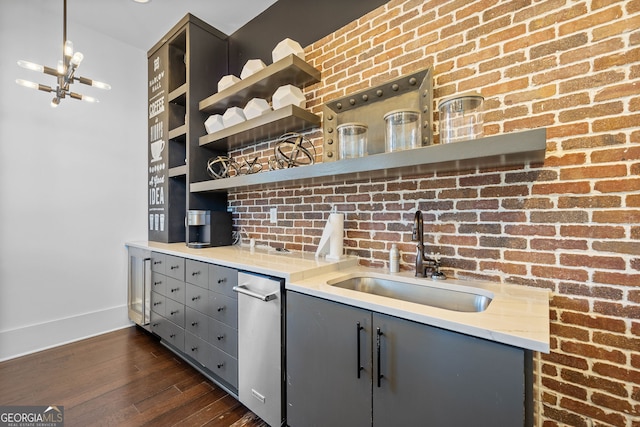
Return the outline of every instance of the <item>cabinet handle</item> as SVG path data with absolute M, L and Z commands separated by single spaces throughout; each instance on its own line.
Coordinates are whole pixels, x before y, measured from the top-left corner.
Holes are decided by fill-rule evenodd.
M 159 323 L 154 323 L 153 322 L 152 327 L 156 328 L 154 327 L 158 327 Z
M 217 283 L 219 284 L 224 283 L 227 281 L 227 278 L 220 278 L 222 279 L 218 279 Z
M 153 263 L 154 265 L 158 265 L 162 263 L 162 261 L 154 261 Z
M 361 325 L 361 324 L 362 323 L 358 322 L 356 323 L 357 327 L 357 332 L 356 330 L 357 338 L 357 379 L 361 378 L 361 371 L 365 368 L 360 364 L 361 358 L 361 342 L 360 331 L 364 329 Z
M 177 311 L 172 311 L 171 310 L 170 315 L 173 315 L 179 313 L 179 310 L 175 310 Z
M 224 363 L 218 363 L 217 366 L 218 369 L 222 368 L 224 365 Z
M 156 286 L 162 284 L 162 281 L 154 281 L 154 286 Z
M 178 269 L 179 267 L 179 265 L 174 265 L 176 266 L 171 266 L 170 268 L 171 270 Z
M 217 310 L 218 312 L 222 312 L 225 308 L 223 305 L 222 307 L 218 307 Z
M 194 296 L 196 297 L 192 297 L 192 301 L 196 301 L 200 299 L 200 296 Z
M 381 361 L 381 337 L 384 333 L 379 329 L 381 328 L 377 328 L 376 335 L 377 358 L 377 387 L 381 387 L 381 380 L 384 376 L 381 372 L 380 359 Z
M 172 293 L 176 292 L 180 290 L 180 288 L 174 288 L 170 290 Z
M 174 334 L 170 334 L 170 338 L 175 338 L 176 335 Z
M 192 321 L 191 326 L 195 326 L 194 327 L 198 325 L 198 322 L 193 322 Z
M 219 335 L 217 336 L 217 340 L 219 341 L 223 339 L 224 339 L 225 335 L 223 334 L 224 335 Z
M 191 351 L 193 352 L 197 351 L 198 347 L 191 347 Z
M 154 302 L 153 305 L 156 306 L 160 305 L 162 303 L 160 302 Z
M 199 271 L 194 271 L 193 273 L 192 271 L 192 276 L 196 276 L 201 274 L 201 272 Z

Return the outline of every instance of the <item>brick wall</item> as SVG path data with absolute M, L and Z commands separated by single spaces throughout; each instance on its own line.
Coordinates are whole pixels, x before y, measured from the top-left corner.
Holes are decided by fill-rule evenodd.
M 434 69 L 434 100 L 467 90 L 479 90 L 485 97 L 485 135 L 499 134 L 542 127 L 547 127 L 547 153 L 544 165 L 345 183 L 326 186 L 279 187 L 263 191 L 236 192 L 228 195 L 238 229 L 262 243 L 314 252 L 331 205 L 346 213 L 346 252 L 358 255 L 363 265 L 385 267 L 391 243 L 397 243 L 402 252 L 402 269 L 413 269 L 415 245 L 410 242 L 410 221 L 416 208 L 425 212 L 425 230 L 430 250 L 441 252 L 448 274 L 551 289 L 551 353 L 535 356 L 535 400 L 537 425 L 552 426 L 640 426 L 640 144 L 640 0 L 558 0 L 406 1 L 394 0 L 306 48 L 307 59 L 322 72 L 322 82 L 307 89 L 308 107 L 320 115 L 322 103 L 429 66 Z M 232 154 L 237 155 L 269 155 L 269 143 Z M 278 225 L 268 223 L 269 207 L 278 207 Z M 320 134 L 317 130 L 308 136 L 320 147 Z

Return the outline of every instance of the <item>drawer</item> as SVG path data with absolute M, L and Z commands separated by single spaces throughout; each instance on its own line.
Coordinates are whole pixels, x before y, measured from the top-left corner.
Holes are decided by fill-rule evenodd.
M 209 264 L 203 262 L 186 259 L 186 276 L 185 278 L 186 282 L 199 286 L 206 289 L 208 288 L 209 278 Z
M 216 292 L 226 295 L 232 298 L 237 298 L 236 294 L 233 290 L 233 286 L 237 286 L 238 280 L 238 271 L 232 268 L 215 265 L 209 265 L 209 289 Z
M 162 295 L 155 292 L 151 292 L 151 310 L 159 315 L 164 317 L 166 313 L 166 297 Z
M 166 298 L 165 318 L 182 328 L 184 328 L 185 322 L 184 304 L 180 303 L 169 298 Z
M 215 374 L 220 377 L 235 388 L 237 388 L 238 382 L 238 368 L 237 359 L 236 359 L 224 352 L 208 344 L 207 345 L 209 351 L 205 360 L 205 365 Z
M 210 310 L 209 291 L 193 284 L 187 283 L 186 286 L 186 295 L 185 302 L 187 306 L 197 310 L 203 313 L 208 313 Z
M 165 274 L 165 264 L 166 266 L 165 254 L 154 252 L 152 252 L 151 257 L 151 268 L 153 272 L 156 272 L 161 274 Z
M 171 277 L 166 277 L 166 283 L 165 296 L 183 304 L 185 303 L 185 282 L 176 279 Z
M 216 292 L 209 292 L 209 301 L 210 309 L 206 314 L 217 320 L 230 326 L 235 329 L 237 329 L 237 299 L 230 298 L 229 296 L 223 295 Z
M 185 268 L 185 259 L 183 258 L 169 255 L 165 255 L 165 275 L 171 277 L 181 281 L 185 281 L 185 276 L 184 272 Z
M 166 289 L 167 277 L 164 275 L 157 272 L 152 272 L 151 289 L 153 291 L 166 296 Z
M 178 326 L 171 322 L 167 321 L 164 324 L 164 335 L 161 335 L 161 338 L 168 343 L 172 345 L 180 351 L 184 352 L 184 336 L 185 334 L 184 329 Z
M 208 340 L 209 336 L 209 324 L 211 320 L 208 316 L 190 307 L 186 307 L 185 329 L 192 334 L 204 340 Z
M 201 365 L 205 365 L 206 361 L 207 353 L 207 349 L 204 341 L 187 331 L 185 333 L 185 348 L 184 352 L 193 359 L 200 363 Z
M 213 318 L 209 318 L 209 334 L 207 339 L 209 343 L 230 355 L 237 358 L 238 350 L 237 351 L 238 343 L 238 331 L 235 329 Z
M 165 336 L 166 332 L 166 327 L 165 325 L 168 321 L 164 317 L 157 313 L 152 311 L 151 314 L 150 324 L 152 332 L 161 337 Z

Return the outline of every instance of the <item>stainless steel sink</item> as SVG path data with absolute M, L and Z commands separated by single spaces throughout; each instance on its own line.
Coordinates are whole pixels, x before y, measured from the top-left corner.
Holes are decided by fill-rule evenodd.
M 455 290 L 416 284 L 380 278 L 362 276 L 364 277 L 353 277 L 327 282 L 332 286 L 376 295 L 459 312 L 481 312 L 487 309 L 492 300 L 489 296 L 471 292 L 466 292 Z

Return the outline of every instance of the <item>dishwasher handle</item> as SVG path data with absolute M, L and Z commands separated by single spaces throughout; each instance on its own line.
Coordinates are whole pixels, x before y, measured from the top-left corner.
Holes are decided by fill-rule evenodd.
M 277 298 L 277 292 L 265 295 L 260 294 L 247 289 L 245 285 L 233 286 L 233 291 L 267 302 L 273 300 Z

